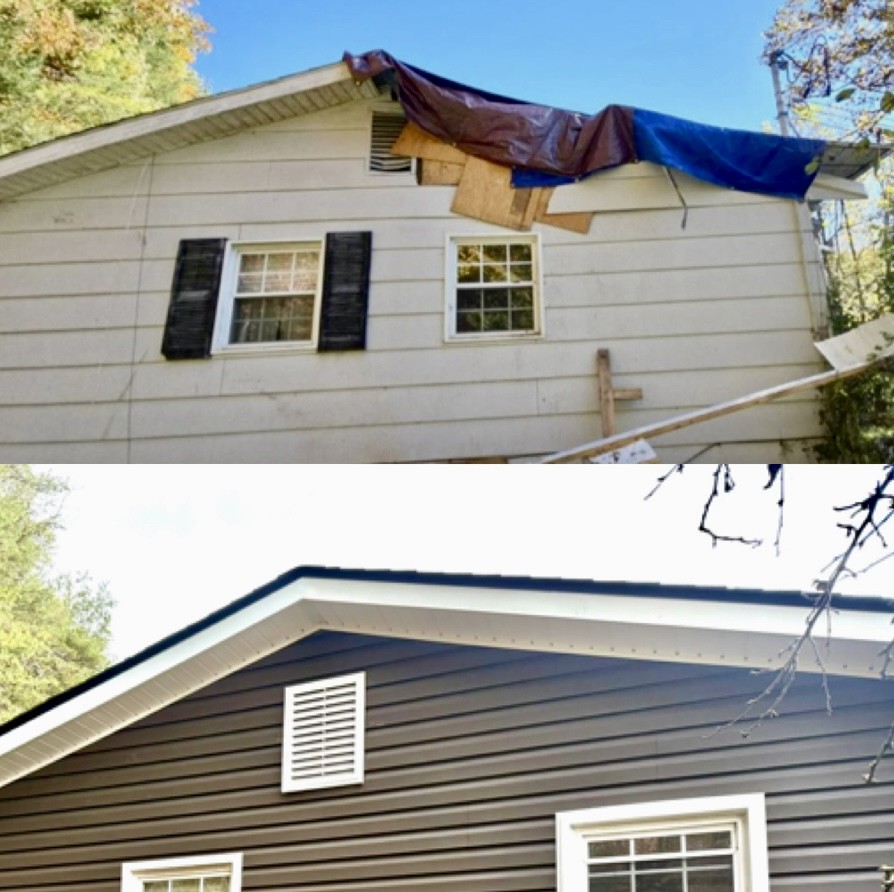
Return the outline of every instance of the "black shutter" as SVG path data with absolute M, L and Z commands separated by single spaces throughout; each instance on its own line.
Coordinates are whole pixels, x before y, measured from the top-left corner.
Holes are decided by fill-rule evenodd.
M 326 240 L 319 345 L 319 351 L 365 349 L 372 232 L 341 232 L 328 234 Z
M 212 334 L 215 318 L 226 239 L 196 239 L 181 241 L 176 262 L 171 295 L 161 352 L 168 359 L 206 358 L 210 355 Z

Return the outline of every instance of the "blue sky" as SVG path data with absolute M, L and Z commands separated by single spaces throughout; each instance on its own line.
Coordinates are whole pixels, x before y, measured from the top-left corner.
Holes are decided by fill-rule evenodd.
M 769 70 L 761 62 L 762 36 L 782 0 L 630 0 L 621 3 L 602 0 L 554 0 L 550 4 L 523 0 L 452 0 L 448 3 L 390 0 L 386 3 L 352 0 L 323 4 L 293 0 L 200 0 L 198 11 L 214 28 L 211 53 L 200 58 L 196 67 L 214 93 L 237 88 L 337 61 L 345 50 L 357 53 L 381 47 L 403 60 L 461 82 L 519 98 L 591 113 L 610 103 L 628 104 L 722 126 L 759 129 L 776 116 Z

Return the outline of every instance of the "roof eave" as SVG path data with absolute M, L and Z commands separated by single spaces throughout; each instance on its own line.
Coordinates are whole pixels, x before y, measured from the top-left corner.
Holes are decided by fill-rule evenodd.
M 378 89 L 372 81 L 359 84 L 354 82 L 346 65 L 340 62 L 250 87 L 199 99 L 180 105 L 101 126 L 35 146 L 0 158 L 0 201 L 71 178 L 138 161 L 160 151 L 167 151 L 234 134 L 244 128 L 330 108 L 353 100 L 377 97 Z
M 491 584 L 486 578 L 351 572 L 298 569 L 162 644 L 53 703 L 49 709 L 39 709 L 10 724 L 0 740 L 0 786 L 43 767 L 267 655 L 321 630 L 378 635 L 454 644 L 767 669 L 776 664 L 779 653 L 803 628 L 805 605 L 796 601 L 765 604 L 758 610 L 743 600 L 668 597 L 652 591 L 631 598 L 628 584 L 603 584 L 598 596 L 584 584 L 550 586 L 549 579 Z M 887 618 L 875 610 L 844 610 L 835 618 L 835 638 L 823 660 L 829 673 L 867 677 L 879 674 L 878 653 L 889 629 Z

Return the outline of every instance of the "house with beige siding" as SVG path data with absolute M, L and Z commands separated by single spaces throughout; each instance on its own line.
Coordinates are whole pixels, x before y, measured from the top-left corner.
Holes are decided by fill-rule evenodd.
M 739 717 L 771 681 L 782 650 L 803 631 L 806 603 L 802 593 L 543 579 L 358 571 L 301 567 L 0 727 L 0 887 L 8 892 L 351 892 L 362 889 L 494 892 L 801 892 L 878 892 L 882 865 L 894 863 L 894 769 L 884 760 L 871 785 L 862 778 L 889 731 L 894 703 L 890 681 L 879 678 L 894 604 L 870 598 L 842 598 L 822 650 L 826 676 L 807 658 L 774 717 L 756 725 Z
M 606 394 L 613 396 L 611 430 L 628 430 L 824 370 L 813 342 L 826 328 L 823 276 L 805 201 L 720 185 L 653 161 L 609 164 L 581 180 L 550 188 L 513 188 L 509 167 L 489 160 L 488 146 L 406 127 L 405 97 L 387 72 L 364 78 L 344 62 L 99 128 L 0 158 L 0 459 L 5 461 L 370 462 L 530 459 L 596 439 L 606 428 Z M 815 393 L 809 392 L 659 437 L 652 445 L 662 460 L 804 460 L 820 432 Z M 860 190 L 847 179 L 862 167 L 842 163 L 842 148 L 828 147 L 806 197 L 851 196 Z M 596 363 L 601 350 L 612 380 L 601 392 Z

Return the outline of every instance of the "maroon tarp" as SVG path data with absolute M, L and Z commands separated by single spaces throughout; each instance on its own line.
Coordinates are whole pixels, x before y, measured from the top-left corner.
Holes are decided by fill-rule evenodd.
M 577 178 L 595 171 L 635 161 L 633 109 L 616 105 L 608 106 L 597 114 L 589 116 L 491 94 L 453 82 L 396 60 L 385 51 L 377 50 L 357 56 L 345 52 L 344 60 L 356 80 L 361 81 L 392 71 L 396 80 L 399 100 L 409 120 L 427 132 L 467 153 L 505 166 Z

